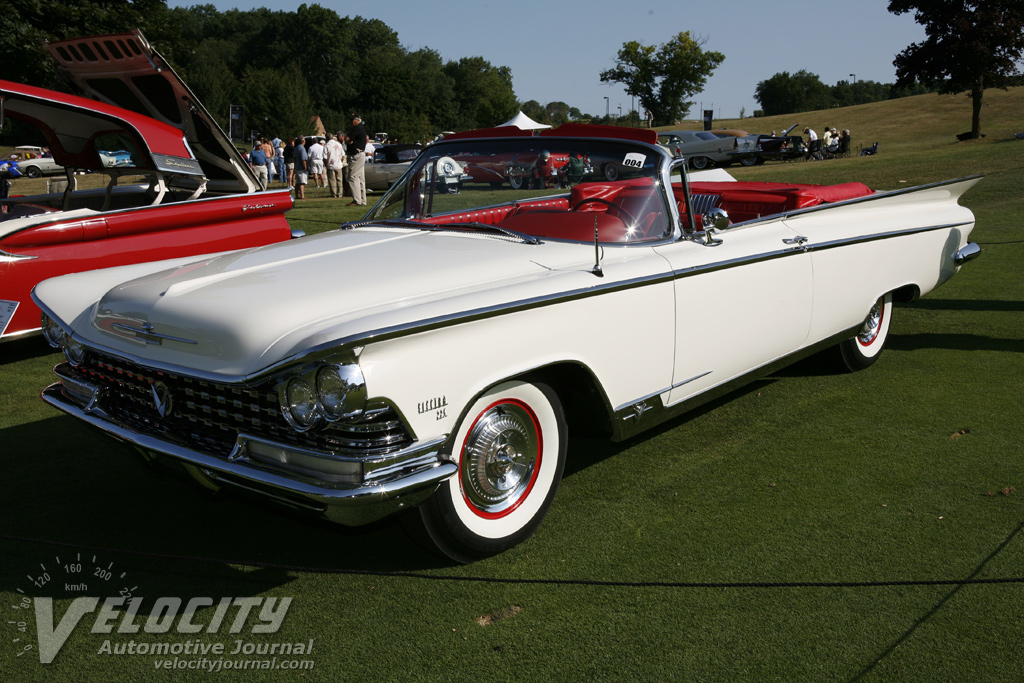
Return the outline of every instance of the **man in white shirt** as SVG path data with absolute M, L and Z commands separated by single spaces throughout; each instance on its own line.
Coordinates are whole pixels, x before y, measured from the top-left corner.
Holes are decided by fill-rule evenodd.
M 344 147 L 333 134 L 328 132 L 324 155 L 328 187 L 332 198 L 341 198 L 343 191 L 343 170 L 346 162 Z M 341 133 L 336 137 L 341 137 Z
M 308 152 L 310 165 L 310 173 L 317 187 L 326 187 L 326 178 L 324 164 L 324 154 L 325 148 L 320 138 L 317 138 L 309 148 Z

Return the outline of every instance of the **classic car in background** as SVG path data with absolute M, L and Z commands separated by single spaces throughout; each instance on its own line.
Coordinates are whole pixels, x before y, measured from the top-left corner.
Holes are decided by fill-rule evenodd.
M 768 134 L 757 134 L 758 156 L 758 163 L 762 163 L 767 160 L 778 160 L 782 161 L 798 159 L 806 156 L 807 149 L 802 136 L 789 134 L 799 124 L 794 124 L 780 135 Z
M 65 167 L 66 191 L 13 197 L 0 201 L 0 342 L 40 331 L 39 311 L 29 298 L 32 287 L 45 278 L 76 271 L 181 256 L 191 256 L 287 240 L 292 234 L 284 215 L 293 203 L 287 191 L 260 193 L 255 177 L 208 113 L 139 33 L 64 41 L 48 45 L 62 67 L 99 101 L 0 80 L 0 95 L 4 116 L 34 125 L 44 135 L 56 161 Z M 106 174 L 107 184 L 97 189 L 79 189 L 76 169 Z M 14 180 L 11 194 L 17 196 L 20 180 Z M 133 110 L 112 105 L 117 98 Z
M 37 178 L 47 175 L 63 174 L 66 170 L 52 158 L 43 148 L 35 146 L 19 146 L 7 157 L 8 161 L 16 162 L 22 174 L 31 178 Z
M 371 163 L 365 164 L 365 181 L 367 189 L 377 191 L 387 190 L 407 169 L 423 148 L 417 144 L 400 144 L 396 145 L 387 145 L 377 148 Z
M 403 510 L 448 557 L 464 562 L 505 550 L 530 536 L 543 519 L 563 476 L 569 427 L 602 429 L 621 441 L 813 351 L 834 346 L 836 363 L 852 371 L 873 364 L 886 344 L 895 302 L 911 300 L 950 279 L 979 249 L 967 240 L 975 219 L 957 200 L 978 178 L 878 193 L 858 182 L 829 186 L 734 181 L 690 182 L 683 159 L 673 159 L 649 130 L 569 124 L 536 136 L 503 128 L 452 135 L 425 148 L 408 171 L 359 222 L 305 239 L 217 256 L 88 272 L 47 280 L 34 289 L 51 343 L 63 348 L 67 361 L 54 369 L 60 381 L 45 390 L 44 400 L 134 446 L 147 457 L 179 464 L 211 490 L 236 487 L 338 522 L 357 525 Z M 465 185 L 458 194 L 440 192 L 437 181 L 446 159 L 537 158 L 544 150 L 564 158 L 587 157 L 590 170 L 572 188 Z M 620 170 L 613 182 L 600 171 L 610 163 Z
M 124 150 L 109 151 L 103 150 L 97 150 L 102 164 L 106 167 L 135 166 L 139 165 L 132 160 L 131 152 Z
M 667 150 L 675 157 L 688 159 L 691 167 L 699 170 L 709 168 L 716 165 L 723 166 L 736 162 L 746 165 L 752 165 L 757 162 L 758 152 L 756 136 L 752 136 L 742 131 L 691 131 L 684 130 L 661 132 L 657 134 L 659 144 Z

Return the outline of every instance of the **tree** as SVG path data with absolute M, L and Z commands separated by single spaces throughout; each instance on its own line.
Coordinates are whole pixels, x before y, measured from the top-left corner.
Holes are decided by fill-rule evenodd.
M 452 129 L 482 128 L 496 126 L 513 117 L 518 111 L 518 102 L 513 90 L 511 70 L 507 67 L 495 67 L 481 57 L 462 58 L 457 62 L 447 62 L 443 71 L 453 80 L 458 116 L 452 123 Z
M 6 0 L 0 15 L 0 78 L 43 87 L 53 87 L 55 71 L 53 61 L 44 48 L 44 40 L 57 40 L 108 33 L 121 33 L 133 28 L 141 28 L 150 39 L 164 23 L 167 10 L 164 0 L 18 0 Z
M 682 32 L 659 47 L 650 46 L 634 41 L 626 42 L 617 54 L 615 67 L 600 73 L 601 82 L 617 82 L 626 86 L 626 93 L 637 97 L 641 107 L 650 111 L 653 115 L 655 125 L 668 125 L 687 115 L 693 103 L 684 100 L 702 90 L 708 78 L 725 59 L 723 54 L 713 51 L 705 51 L 701 48 L 708 40 L 704 38 L 693 39 L 689 32 Z
M 760 104 L 765 116 L 781 115 L 826 108 L 829 97 L 829 88 L 821 82 L 818 75 L 801 70 L 792 75 L 787 72 L 777 73 L 767 80 L 758 83 L 755 92 L 755 98 Z
M 1006 89 L 1020 72 L 1019 63 L 1024 52 L 1024 4 L 1019 0 L 984 0 L 976 2 L 961 0 L 891 0 L 887 9 L 897 15 L 913 12 L 915 20 L 925 27 L 927 38 L 924 42 L 912 44 L 896 56 L 894 62 L 897 72 L 897 87 L 904 87 L 918 80 L 925 82 L 940 82 L 940 93 L 951 94 L 968 91 L 972 101 L 972 117 L 971 138 L 978 138 L 981 134 L 981 112 L 985 87 Z

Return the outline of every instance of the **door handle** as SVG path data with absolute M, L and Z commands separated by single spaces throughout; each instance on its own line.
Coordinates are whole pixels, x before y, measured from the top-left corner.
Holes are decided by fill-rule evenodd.
M 808 238 L 803 236 L 798 236 L 793 238 L 784 238 L 782 243 L 789 244 L 802 245 L 807 242 L 808 242 Z

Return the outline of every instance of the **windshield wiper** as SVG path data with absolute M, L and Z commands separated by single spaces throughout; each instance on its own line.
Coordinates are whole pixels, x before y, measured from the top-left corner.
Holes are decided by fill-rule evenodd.
M 478 222 L 456 222 L 440 224 L 421 223 L 417 221 L 405 219 L 386 219 L 384 220 L 367 220 L 344 224 L 338 229 L 352 229 L 371 226 L 403 228 L 409 228 L 431 232 L 449 232 L 470 231 L 487 232 L 498 238 L 505 238 L 531 245 L 541 244 L 541 240 L 535 237 L 497 226 Z
M 479 222 L 454 222 L 441 224 L 436 227 L 448 230 L 460 230 L 469 228 L 478 231 L 494 233 L 498 236 L 508 237 L 524 243 L 533 245 L 542 244 L 539 238 L 498 226 Z

